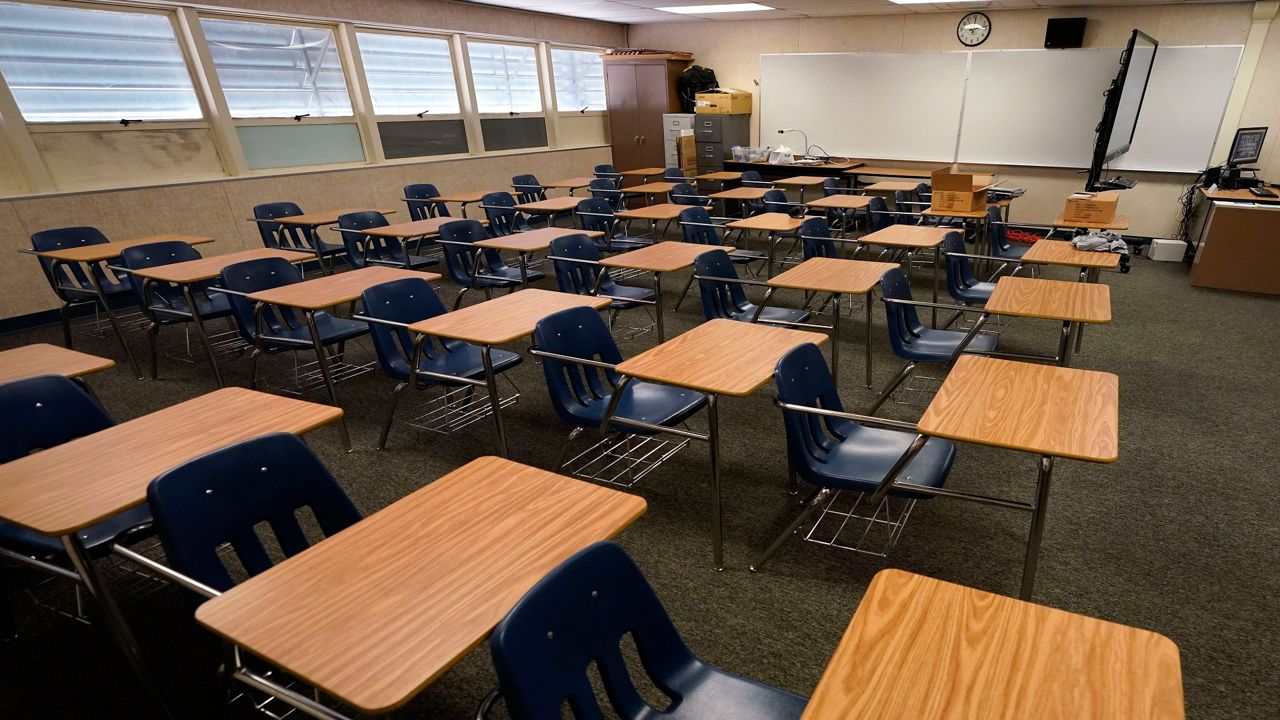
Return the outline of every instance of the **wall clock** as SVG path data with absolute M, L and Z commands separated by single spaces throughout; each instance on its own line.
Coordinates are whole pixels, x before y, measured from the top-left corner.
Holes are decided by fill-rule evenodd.
M 983 43 L 989 36 L 991 29 L 991 21 L 985 13 L 979 12 L 973 12 L 964 16 L 957 25 L 957 37 L 962 44 L 968 47 L 975 47 Z

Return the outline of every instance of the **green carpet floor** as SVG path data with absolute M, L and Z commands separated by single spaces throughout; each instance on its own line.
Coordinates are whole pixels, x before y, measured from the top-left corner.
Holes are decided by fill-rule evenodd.
M 1121 376 L 1120 461 L 1109 466 L 1059 460 L 1051 497 L 1035 599 L 1047 605 L 1164 633 L 1180 645 L 1188 717 L 1224 719 L 1280 717 L 1280 633 L 1277 514 L 1280 509 L 1277 359 L 1280 355 L 1280 298 L 1191 289 L 1183 265 L 1137 260 L 1130 275 L 1103 274 L 1113 291 L 1114 325 L 1090 328 L 1077 366 L 1112 371 Z M 718 666 L 801 693 L 811 692 L 874 573 L 894 567 L 1005 594 L 1017 593 L 1029 517 L 1022 513 L 942 499 L 919 503 L 897 548 L 886 561 L 792 539 L 758 575 L 745 567 L 796 510 L 784 491 L 784 436 L 770 385 L 752 397 L 722 403 L 726 570 L 711 569 L 706 448 L 696 443 L 634 488 L 648 501 L 648 513 L 619 538 L 651 581 L 693 650 Z M 0 718 L 125 717 L 144 712 L 136 685 L 103 631 L 43 611 L 18 597 L 19 639 L 0 645 Z M 448 439 L 396 425 L 387 451 L 373 449 L 392 382 L 375 371 L 338 387 L 356 449 L 344 455 L 334 429 L 320 429 L 308 438 L 363 512 L 370 514 L 476 456 L 495 452 L 491 422 L 478 423 Z M 178 718 L 224 717 L 217 679 L 220 646 L 193 624 L 189 597 L 167 587 L 128 602 L 125 610 Z M 132 418 L 213 389 L 208 367 L 162 358 L 160 381 L 137 381 L 122 367 L 90 377 L 91 384 L 117 421 Z M 510 374 L 524 394 L 505 415 L 514 459 L 547 467 L 568 430 L 550 408 L 540 367 L 528 359 Z M 486 646 L 480 647 L 394 717 L 466 718 L 495 681 Z M 954 487 L 1030 499 L 1036 461 L 1024 454 L 962 445 L 949 482 Z M 841 387 L 847 406 L 863 410 L 874 396 L 861 385 L 862 321 L 857 313 L 844 326 Z M 1053 323 L 1019 319 L 1004 334 L 1001 347 L 1022 352 L 1050 352 L 1057 336 Z M 875 376 L 878 387 L 901 365 L 887 350 L 882 309 L 876 308 Z M 701 321 L 696 296 L 667 319 L 669 336 Z M 0 347 L 61 339 L 55 327 L 0 338 Z M 85 338 L 77 347 L 123 360 L 113 338 Z M 223 367 L 229 383 L 246 384 L 249 364 L 241 359 Z M 921 408 L 889 405 L 882 414 L 914 420 Z M 670 308 L 686 276 L 675 273 L 665 279 Z M 653 345 L 648 335 L 621 344 L 627 356 Z M 929 292 L 922 273 L 914 288 L 918 299 Z M 269 369 L 287 370 L 288 357 L 270 360 Z

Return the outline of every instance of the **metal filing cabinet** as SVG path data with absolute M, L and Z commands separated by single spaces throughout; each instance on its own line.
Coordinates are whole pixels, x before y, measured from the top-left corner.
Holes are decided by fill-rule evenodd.
M 698 169 L 700 173 L 715 172 L 723 169 L 724 160 L 730 155 L 730 148 L 735 145 L 749 145 L 750 114 L 732 115 L 694 114 L 693 128 L 697 139 Z
M 695 115 L 691 113 L 669 113 L 663 115 L 664 139 L 664 154 L 665 160 L 664 167 L 676 167 L 680 165 L 678 154 L 678 145 L 677 140 L 682 132 L 686 130 L 693 130 Z

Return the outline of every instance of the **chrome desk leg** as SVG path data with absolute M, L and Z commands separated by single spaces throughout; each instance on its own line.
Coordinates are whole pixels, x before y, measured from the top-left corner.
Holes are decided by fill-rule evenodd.
M 173 717 L 152 678 L 146 670 L 136 641 L 124 620 L 115 599 L 105 587 L 79 537 L 73 533 L 61 537 L 62 544 L 81 581 L 100 606 L 107 628 L 133 671 L 140 681 L 152 704 L 162 717 Z
M 961 341 L 947 362 L 948 368 L 954 364 L 977 335 L 990 317 L 989 313 L 984 312 L 975 321 L 973 326 Z
M 873 362 L 872 343 L 873 334 L 872 323 L 872 305 L 874 290 L 867 292 L 864 297 L 865 313 L 865 338 L 866 342 L 865 355 L 865 385 L 868 389 L 872 387 L 872 366 Z
M 665 340 L 664 317 L 664 309 L 661 282 L 661 272 L 653 272 L 653 289 L 655 293 L 655 319 L 658 344 L 662 344 Z
M 129 346 L 125 335 L 107 297 L 103 291 L 96 275 L 91 267 L 85 267 L 85 273 L 93 287 L 98 299 L 102 306 L 124 351 L 134 376 L 139 379 L 143 379 L 136 360 Z
M 934 254 L 934 259 L 932 273 L 933 290 L 932 291 L 932 302 L 936 305 L 931 309 L 932 315 L 932 321 L 931 326 L 936 329 L 937 327 L 937 317 L 938 289 L 939 273 L 942 254 L 941 245 L 939 244 L 933 248 Z
M 838 370 L 840 331 L 841 309 L 840 305 L 841 299 L 841 294 L 835 294 L 833 298 L 833 315 L 831 333 L 832 344 L 831 353 L 831 368 L 832 376 L 835 380 L 838 387 L 839 374 Z
M 1036 496 L 1025 559 L 1021 589 L 1019 597 L 1024 600 L 1030 600 L 1032 596 L 1037 568 L 1039 550 L 1042 537 L 1054 461 L 1052 456 L 1041 456 L 1038 467 Z
M 711 515 L 713 538 L 713 566 L 718 571 L 722 571 L 724 566 L 723 557 L 723 538 L 721 496 L 720 444 L 718 414 L 718 396 L 712 392 L 707 399 L 711 476 Z
M 529 284 L 528 275 L 528 262 L 527 253 L 523 252 L 518 253 L 519 259 L 519 267 L 520 269 L 522 286 L 528 288 Z
M 182 289 L 184 299 L 188 306 L 196 333 L 208 357 L 218 387 L 221 388 L 225 386 L 220 370 L 217 363 L 214 351 L 203 326 L 203 322 L 197 307 L 189 284 L 183 284 Z
M 493 369 L 491 355 L 492 347 L 487 345 L 482 348 L 482 358 L 485 374 L 485 378 L 499 443 L 499 452 L 502 457 L 509 458 L 509 449 L 501 412 L 501 403 L 495 374 Z
M 304 315 L 316 354 L 318 363 L 324 380 L 330 402 L 335 407 L 339 407 L 335 388 L 329 363 L 314 320 L 315 310 L 307 310 Z M 339 419 L 339 429 L 344 449 L 347 453 L 352 451 L 352 447 L 344 413 Z

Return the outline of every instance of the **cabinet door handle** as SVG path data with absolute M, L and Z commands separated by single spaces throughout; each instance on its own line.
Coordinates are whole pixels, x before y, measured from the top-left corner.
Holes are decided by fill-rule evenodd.
M 639 145 L 640 141 L 640 136 L 635 136 L 633 139 L 633 144 Z

